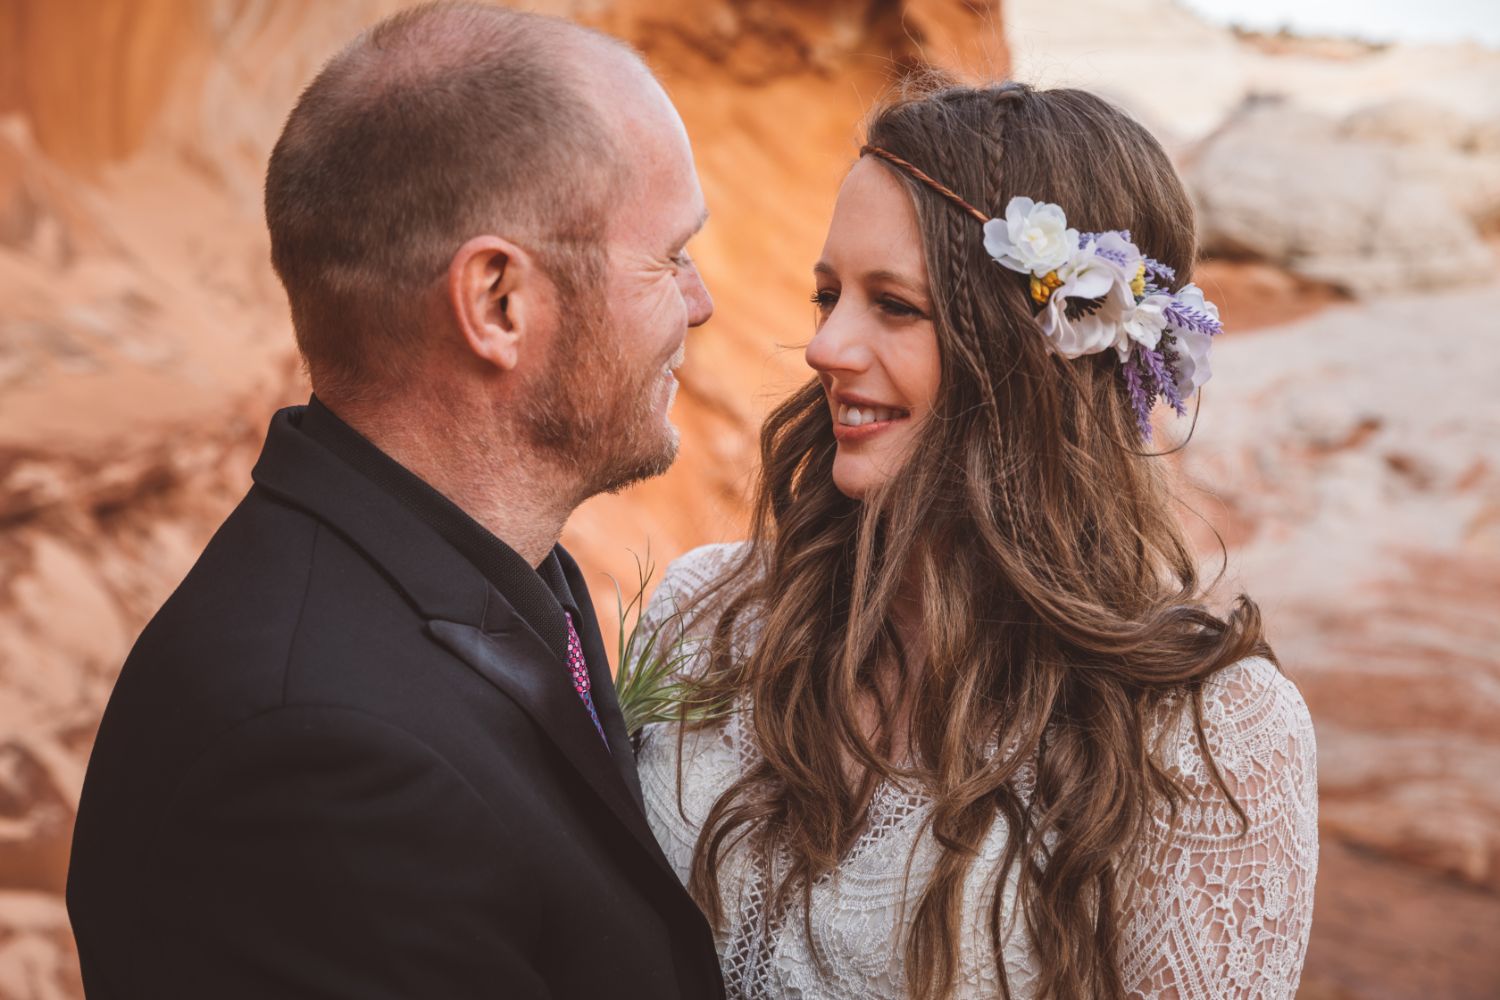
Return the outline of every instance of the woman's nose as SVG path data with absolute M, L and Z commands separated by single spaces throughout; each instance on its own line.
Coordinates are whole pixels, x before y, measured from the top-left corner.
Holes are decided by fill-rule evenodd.
M 868 352 L 864 344 L 857 316 L 841 301 L 825 319 L 805 349 L 805 360 L 810 367 L 821 372 L 838 370 L 847 371 L 859 371 L 868 366 Z

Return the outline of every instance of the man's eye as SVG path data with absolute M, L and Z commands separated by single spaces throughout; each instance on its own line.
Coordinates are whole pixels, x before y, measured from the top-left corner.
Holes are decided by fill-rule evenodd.
M 688 252 L 685 250 L 669 258 L 671 263 L 676 267 L 683 269 L 690 268 L 693 264 L 692 258 Z

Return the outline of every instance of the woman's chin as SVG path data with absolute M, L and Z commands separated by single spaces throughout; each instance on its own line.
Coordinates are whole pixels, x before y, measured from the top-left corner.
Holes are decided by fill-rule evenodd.
M 880 485 L 885 477 L 864 458 L 852 459 L 840 455 L 835 458 L 832 474 L 835 487 L 849 499 L 859 501 Z

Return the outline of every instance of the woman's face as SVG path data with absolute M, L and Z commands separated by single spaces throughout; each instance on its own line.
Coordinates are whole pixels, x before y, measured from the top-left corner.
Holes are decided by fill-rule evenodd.
M 939 387 L 940 363 L 917 215 L 909 193 L 888 169 L 869 157 L 858 161 L 842 184 L 822 254 L 815 267 L 817 330 L 806 350 L 806 362 L 818 373 L 826 395 L 838 448 L 832 472 L 837 488 L 848 497 L 859 500 L 894 474 L 913 448 L 919 430 L 935 404 Z

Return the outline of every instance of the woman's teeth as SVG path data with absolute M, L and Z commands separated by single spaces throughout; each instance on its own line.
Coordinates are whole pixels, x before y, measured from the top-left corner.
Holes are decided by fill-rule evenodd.
M 874 423 L 899 419 L 905 416 L 905 412 L 900 410 L 871 407 L 858 407 L 840 404 L 838 408 L 838 423 L 842 425 L 856 427 Z

